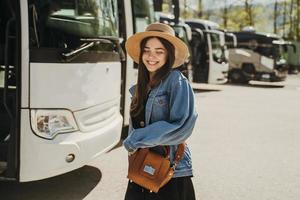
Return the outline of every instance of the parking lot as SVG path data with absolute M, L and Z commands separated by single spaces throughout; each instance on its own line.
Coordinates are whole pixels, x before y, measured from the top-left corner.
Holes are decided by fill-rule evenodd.
M 258 84 L 253 86 L 238 85 L 229 85 L 213 86 L 211 92 L 206 86 L 205 90 L 196 90 L 197 106 L 199 117 L 193 134 L 188 143 L 192 151 L 194 170 L 194 181 L 197 198 L 203 200 L 251 200 L 255 199 L 264 200 L 297 200 L 300 195 L 299 161 L 300 151 L 299 145 L 300 139 L 299 133 L 300 129 L 299 119 L 300 113 L 300 75 L 293 75 L 288 78 L 284 87 Z M 99 168 L 102 173 L 102 180 L 85 199 L 89 200 L 100 199 L 123 199 L 127 181 L 125 177 L 127 168 L 126 151 L 120 147 L 90 164 Z
M 300 150 L 299 146 L 300 140 L 300 75 L 293 75 L 288 77 L 284 87 L 278 86 L 248 85 L 229 85 L 213 86 L 212 91 L 208 87 L 195 89 L 196 100 L 199 117 L 192 136 L 188 141 L 192 154 L 194 170 L 194 182 L 197 198 L 203 200 L 298 200 L 300 195 L 300 174 L 299 170 L 300 162 Z M 0 193 L 3 200 L 11 199 L 34 200 L 46 199 L 71 200 L 77 199 L 94 200 L 123 200 L 127 182 L 126 176 L 127 166 L 127 154 L 122 146 L 100 157 L 83 168 L 64 175 L 36 182 L 19 184 L 5 182 L 0 183 Z

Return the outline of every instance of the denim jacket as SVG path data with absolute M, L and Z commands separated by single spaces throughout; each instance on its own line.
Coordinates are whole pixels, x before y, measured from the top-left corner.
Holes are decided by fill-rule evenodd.
M 198 115 L 196 114 L 194 95 L 193 91 L 187 79 L 177 70 L 172 70 L 166 79 L 165 79 L 156 87 L 150 91 L 146 105 L 145 112 L 145 128 L 133 129 L 130 121 L 128 137 L 123 142 L 124 147 L 129 151 L 133 151 L 139 148 L 145 148 L 166 145 L 170 146 L 170 158 L 172 164 L 178 144 L 183 143 L 191 135 Z M 192 164 L 190 151 L 186 145 L 183 157 L 175 169 L 174 177 L 192 176 Z M 129 90 L 132 95 L 134 94 L 135 85 Z

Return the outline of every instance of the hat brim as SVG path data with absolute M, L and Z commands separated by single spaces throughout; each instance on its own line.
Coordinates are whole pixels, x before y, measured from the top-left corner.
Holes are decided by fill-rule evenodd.
M 140 49 L 140 44 L 143 39 L 149 37 L 158 37 L 163 38 L 170 42 L 174 46 L 175 50 L 175 58 L 174 63 L 172 67 L 173 68 L 179 67 L 181 65 L 186 61 L 189 55 L 189 51 L 187 46 L 183 41 L 176 37 L 162 32 L 154 31 L 146 31 L 144 32 L 140 32 L 133 35 L 128 38 L 125 45 L 126 50 L 129 55 L 134 61 L 134 62 L 139 63 Z

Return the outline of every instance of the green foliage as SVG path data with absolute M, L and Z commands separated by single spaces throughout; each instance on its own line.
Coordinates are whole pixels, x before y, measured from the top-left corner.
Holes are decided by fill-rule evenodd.
M 246 10 L 245 4 L 243 5 L 240 4 L 238 5 L 231 4 L 227 5 L 227 11 L 226 13 L 224 7 L 218 8 L 217 9 L 203 10 L 203 18 L 205 18 L 219 23 L 221 27 L 228 30 L 237 31 L 241 30 L 243 27 L 252 25 L 257 31 L 264 32 L 276 33 L 286 38 L 300 41 L 300 0 L 286 0 L 286 4 L 282 1 L 278 1 L 277 8 L 277 12 L 274 11 L 275 5 L 275 0 L 274 0 L 267 4 L 250 4 L 253 1 L 248 1 L 251 8 L 252 11 Z M 251 25 L 250 14 L 252 19 L 252 23 Z M 223 23 L 225 19 L 228 23 Z M 276 24 L 273 23 L 275 19 Z
M 231 30 L 240 30 L 244 27 L 249 25 L 249 21 L 248 16 L 244 8 L 242 7 L 234 7 L 228 11 L 228 18 L 227 25 L 226 29 Z M 223 28 L 225 28 L 224 26 Z
M 243 27 L 252 25 L 258 31 L 263 32 L 276 33 L 288 39 L 300 41 L 300 0 L 281 0 L 257 1 L 254 2 L 260 2 L 254 4 L 252 0 L 238 0 L 234 1 L 224 0 L 180 0 L 180 18 L 199 18 L 211 20 L 219 23 L 221 27 L 228 30 L 237 31 L 241 30 Z M 164 0 L 163 12 L 170 12 L 171 0 Z M 210 9 L 206 8 L 201 2 L 209 2 Z M 275 13 L 275 2 L 277 1 L 277 10 Z M 248 5 L 248 9 L 246 9 L 246 5 Z M 223 9 L 225 5 L 227 9 Z

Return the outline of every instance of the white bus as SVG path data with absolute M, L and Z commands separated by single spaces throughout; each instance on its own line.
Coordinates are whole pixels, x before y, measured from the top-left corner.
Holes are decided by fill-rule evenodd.
M 0 5 L 0 145 L 0 179 L 24 182 L 42 179 L 64 173 L 83 166 L 92 159 L 114 147 L 119 142 L 123 121 L 120 111 L 121 83 L 122 70 L 121 65 L 122 55 L 119 42 L 118 0 L 22 0 L 1 0 Z
M 249 83 L 249 81 L 272 82 L 278 82 L 283 81 L 286 79 L 288 72 L 288 64 L 286 59 L 287 47 L 289 46 L 294 48 L 294 51 L 296 51 L 296 47 L 289 42 L 284 40 L 276 34 L 266 33 L 259 33 L 252 29 L 249 30 L 245 29 L 244 31 L 236 32 L 232 32 L 236 35 L 238 43 L 236 48 L 232 48 L 229 52 L 230 58 L 229 76 L 230 82 L 235 83 Z
M 104 0 L 5 0 L 0 2 L 0 25 L 6 29 L 0 29 L 0 180 L 12 180 L 23 182 L 38 180 L 61 174 L 83 166 L 93 159 L 114 147 L 120 140 L 122 128 L 125 138 L 129 121 L 129 108 L 130 98 L 128 90 L 137 80 L 137 67 L 131 59 L 126 59 L 123 48 L 126 38 L 136 32 L 141 31 L 149 24 L 155 21 L 152 0 L 134 0 L 130 1 Z
M 217 30 L 218 28 L 217 24 L 213 22 L 205 20 L 197 19 L 191 20 L 185 20 L 185 24 L 186 23 L 191 26 L 192 30 L 192 42 L 191 40 L 192 56 L 193 78 L 193 82 L 207 83 L 214 84 L 222 84 L 227 82 L 228 69 L 229 69 L 227 48 L 225 42 L 225 34 L 223 31 Z

